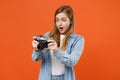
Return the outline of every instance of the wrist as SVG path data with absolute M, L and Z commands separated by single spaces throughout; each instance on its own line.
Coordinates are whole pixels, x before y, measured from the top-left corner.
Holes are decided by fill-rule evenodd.
M 58 48 L 52 50 L 54 51 L 52 52 L 56 53 L 58 50 Z
M 39 51 L 38 48 L 33 49 L 37 52 Z

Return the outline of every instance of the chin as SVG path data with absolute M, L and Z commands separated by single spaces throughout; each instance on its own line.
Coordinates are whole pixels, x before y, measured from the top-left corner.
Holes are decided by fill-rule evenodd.
M 60 34 L 64 34 L 64 32 L 60 32 Z
M 64 32 L 60 32 L 60 34 L 64 34 Z
M 64 34 L 66 32 L 62 31 L 58 31 L 61 33 L 59 34 Z

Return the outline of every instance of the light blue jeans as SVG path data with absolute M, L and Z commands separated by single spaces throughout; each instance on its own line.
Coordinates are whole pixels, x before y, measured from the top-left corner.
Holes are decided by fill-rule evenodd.
M 51 80 L 64 80 L 64 75 L 52 75 L 51 78 Z

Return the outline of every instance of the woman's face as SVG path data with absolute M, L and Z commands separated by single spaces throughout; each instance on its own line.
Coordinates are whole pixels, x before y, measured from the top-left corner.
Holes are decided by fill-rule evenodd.
M 60 33 L 61 34 L 65 34 L 69 28 L 70 26 L 70 20 L 67 15 L 63 12 L 56 15 L 56 25 Z

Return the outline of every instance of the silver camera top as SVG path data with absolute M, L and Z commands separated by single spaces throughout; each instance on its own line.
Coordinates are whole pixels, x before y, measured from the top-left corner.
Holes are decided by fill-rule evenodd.
M 37 35 L 36 38 L 38 40 L 48 40 L 48 37 L 41 35 Z

